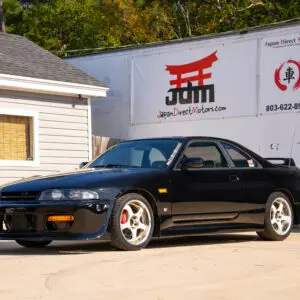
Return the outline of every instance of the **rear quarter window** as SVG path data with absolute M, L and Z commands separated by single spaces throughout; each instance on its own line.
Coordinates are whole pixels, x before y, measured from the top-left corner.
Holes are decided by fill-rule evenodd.
M 258 165 L 255 160 L 252 159 L 249 155 L 238 148 L 230 144 L 222 142 L 221 144 L 225 149 L 229 155 L 234 164 L 235 167 L 242 168 L 251 168 L 258 167 Z

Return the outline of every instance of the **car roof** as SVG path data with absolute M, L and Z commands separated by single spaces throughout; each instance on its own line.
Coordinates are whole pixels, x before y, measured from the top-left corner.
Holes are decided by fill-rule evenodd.
M 162 137 L 149 137 L 145 138 L 133 139 L 121 140 L 118 144 L 126 143 L 129 142 L 142 141 L 146 141 L 153 140 L 151 141 L 160 140 L 175 140 L 179 141 L 183 143 L 187 143 L 192 140 L 207 140 L 218 141 L 232 144 L 248 154 L 258 162 L 264 167 L 270 167 L 274 165 L 266 159 L 262 157 L 262 156 L 240 143 L 233 140 L 228 139 L 219 137 L 207 136 L 164 136 Z
M 134 139 L 130 139 L 125 141 L 131 142 L 132 141 L 137 141 L 156 140 L 174 140 L 187 141 L 196 139 L 211 140 L 228 141 L 233 143 L 237 143 L 232 140 L 229 140 L 224 138 L 208 136 L 166 136 L 162 137 L 153 137 Z
M 248 148 L 242 144 L 233 140 L 228 139 L 224 138 L 208 136 L 167 136 L 163 137 L 152 137 L 136 139 L 122 141 L 125 142 L 144 141 L 151 140 L 155 141 L 156 140 L 177 140 L 183 142 L 183 143 L 188 142 L 191 140 L 208 140 L 226 142 L 236 146 L 241 149 L 248 154 L 262 165 L 267 167 L 272 165 L 271 163 L 262 157 L 257 153 Z

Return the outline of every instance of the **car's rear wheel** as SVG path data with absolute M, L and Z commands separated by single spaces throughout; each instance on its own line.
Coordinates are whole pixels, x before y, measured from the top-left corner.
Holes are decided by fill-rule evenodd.
M 286 239 L 290 234 L 292 228 L 293 222 L 293 209 L 290 201 L 287 196 L 280 192 L 275 192 L 270 195 L 266 205 L 265 220 L 265 230 L 257 233 L 263 240 L 276 241 L 280 241 Z
M 145 247 L 149 242 L 153 234 L 154 226 L 154 217 L 152 209 L 148 201 L 144 197 L 139 194 L 131 193 L 123 196 L 118 199 L 113 210 L 111 220 L 111 244 L 115 247 L 122 250 L 139 250 Z
M 22 246 L 28 248 L 41 248 L 45 247 L 51 243 L 53 241 L 39 241 L 23 240 L 15 240 L 16 242 L 17 243 Z

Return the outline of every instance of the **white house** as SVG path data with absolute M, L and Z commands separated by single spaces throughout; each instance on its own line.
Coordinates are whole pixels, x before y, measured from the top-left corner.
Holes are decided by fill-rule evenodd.
M 75 169 L 80 162 L 92 159 L 91 105 L 90 98 L 106 97 L 107 87 L 103 84 L 84 72 L 77 69 L 67 62 L 59 58 L 23 37 L 1 33 L 0 38 L 0 185 L 9 182 L 25 177 L 40 175 L 44 175 L 55 172 Z

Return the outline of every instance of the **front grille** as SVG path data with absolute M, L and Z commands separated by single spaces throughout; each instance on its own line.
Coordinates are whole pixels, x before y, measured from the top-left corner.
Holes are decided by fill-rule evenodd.
M 3 220 L 1 225 L 0 223 L 0 233 L 22 233 L 37 232 L 37 216 L 35 215 L 26 214 L 22 215 L 23 214 L 15 215 L 9 215 L 5 214 L 7 215 L 0 215 L 0 219 Z
M 39 194 L 39 192 L 2 192 L 1 195 L 1 201 L 10 201 L 27 200 L 25 201 L 35 200 L 38 198 Z

